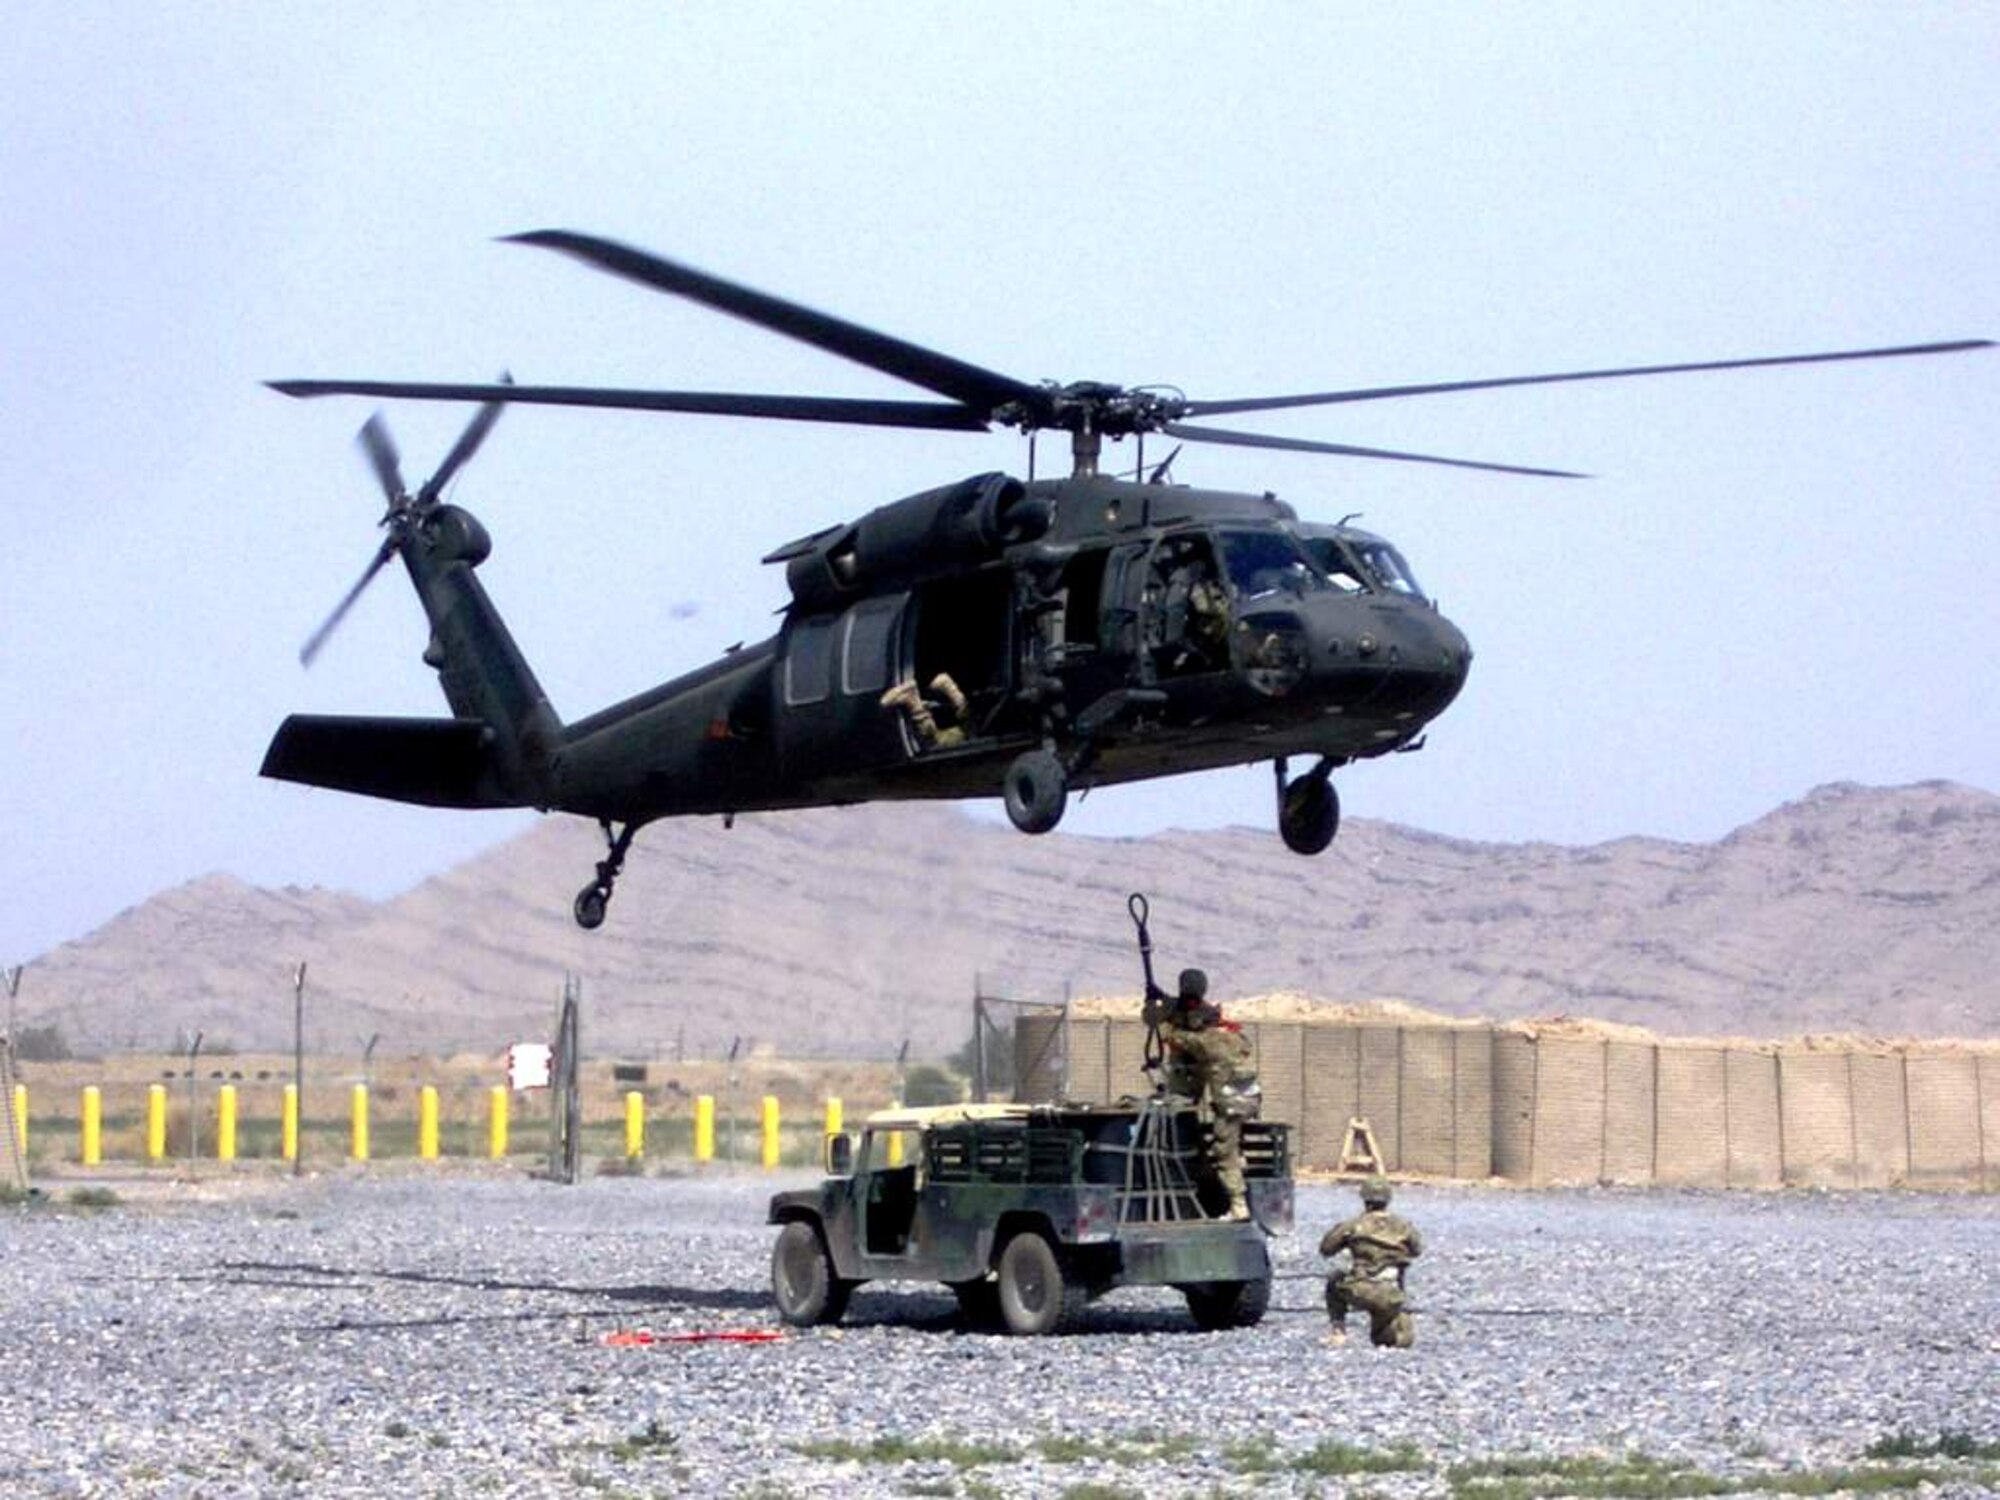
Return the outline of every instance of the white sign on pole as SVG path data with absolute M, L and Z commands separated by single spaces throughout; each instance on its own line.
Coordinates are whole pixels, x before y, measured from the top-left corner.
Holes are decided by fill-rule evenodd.
M 510 1088 L 516 1091 L 549 1087 L 551 1082 L 552 1060 L 552 1049 L 548 1044 L 532 1043 L 518 1043 L 510 1046 L 507 1052 L 507 1074 Z

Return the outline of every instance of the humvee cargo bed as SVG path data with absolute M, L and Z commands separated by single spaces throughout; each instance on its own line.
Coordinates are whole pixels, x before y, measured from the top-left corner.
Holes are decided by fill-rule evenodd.
M 859 1134 L 829 1140 L 830 1175 L 816 1188 L 776 1194 L 768 1221 L 781 1226 L 772 1261 L 773 1294 L 782 1317 L 796 1326 L 838 1321 L 855 1287 L 870 1281 L 940 1281 L 954 1289 L 967 1320 L 1021 1334 L 1061 1332 L 1076 1323 L 1088 1301 L 1118 1286 L 1167 1285 L 1180 1289 L 1197 1324 L 1213 1330 L 1259 1322 L 1269 1303 L 1272 1268 L 1265 1237 L 1291 1228 L 1292 1191 L 1286 1126 L 1257 1121 L 1243 1123 L 1243 1152 L 1251 1218 L 1229 1221 L 1205 1179 L 1201 1121 L 1193 1109 L 1177 1101 L 1157 1099 L 1110 1106 L 998 1104 L 890 1110 L 869 1117 Z

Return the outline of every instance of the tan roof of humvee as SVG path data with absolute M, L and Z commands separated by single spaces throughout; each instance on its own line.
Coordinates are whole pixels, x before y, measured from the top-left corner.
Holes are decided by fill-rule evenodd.
M 866 1117 L 864 1124 L 872 1129 L 923 1130 L 934 1126 L 986 1120 L 1027 1119 L 1038 1106 L 1025 1103 L 1000 1102 L 996 1103 L 964 1103 L 924 1107 L 896 1107 L 875 1112 Z

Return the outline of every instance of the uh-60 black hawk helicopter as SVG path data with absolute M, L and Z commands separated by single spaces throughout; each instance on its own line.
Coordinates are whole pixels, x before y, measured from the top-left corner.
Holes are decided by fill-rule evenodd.
M 262 767 L 265 776 L 431 806 L 557 810 L 598 819 L 610 847 L 573 907 L 581 926 L 598 927 L 636 830 L 657 819 L 899 799 L 1002 797 L 1013 824 L 1031 834 L 1056 827 L 1071 789 L 1272 760 L 1279 831 L 1290 850 L 1316 855 L 1335 838 L 1340 809 L 1330 772 L 1351 761 L 1412 749 L 1461 689 L 1473 654 L 1465 636 L 1424 594 L 1393 544 L 1350 525 L 1306 522 L 1277 497 L 1183 487 L 1144 467 L 1146 436 L 1560 477 L 1569 473 L 1190 425 L 1188 419 L 1511 386 L 1949 352 L 1982 346 L 1974 341 L 1218 400 L 1191 400 L 1174 388 L 1024 382 L 614 242 L 561 230 L 513 237 L 713 308 L 907 381 L 946 399 L 911 401 L 514 385 L 294 379 L 273 384 L 294 397 L 337 394 L 482 403 L 479 413 L 431 479 L 412 493 L 379 418 L 360 434 L 388 502 L 385 538 L 368 568 L 301 654 L 308 662 L 377 571 L 400 556 L 431 624 L 424 660 L 439 673 L 451 718 L 291 716 L 277 730 Z M 989 472 L 902 499 L 780 547 L 763 560 L 784 565 L 792 599 L 776 634 L 581 721 L 560 720 L 475 575 L 491 546 L 485 527 L 441 495 L 508 403 L 571 405 L 979 432 L 999 426 L 1070 434 L 1072 474 L 1027 480 Z M 1139 483 L 1099 473 L 1102 442 L 1135 438 Z M 1289 776 L 1292 757 L 1315 757 L 1311 769 Z

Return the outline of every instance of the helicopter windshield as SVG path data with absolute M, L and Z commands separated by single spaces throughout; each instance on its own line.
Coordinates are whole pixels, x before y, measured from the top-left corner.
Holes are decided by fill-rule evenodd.
M 1393 592 L 1420 599 L 1426 597 L 1407 563 L 1394 546 L 1380 540 L 1357 543 L 1356 548 L 1364 565 L 1383 587 Z
M 1366 590 L 1361 566 L 1332 537 L 1309 537 L 1304 539 L 1305 548 L 1338 592 L 1345 594 L 1359 594 Z
M 1326 578 L 1312 565 L 1292 534 L 1274 530 L 1226 531 L 1219 535 L 1226 573 L 1241 597 L 1252 598 L 1282 590 L 1297 595 L 1326 588 Z
M 1393 545 L 1379 539 L 1355 537 L 1340 539 L 1330 536 L 1314 536 L 1307 539 L 1306 545 L 1314 559 L 1340 589 L 1347 592 L 1355 592 L 1368 585 L 1416 599 L 1426 599 L 1409 565 Z

